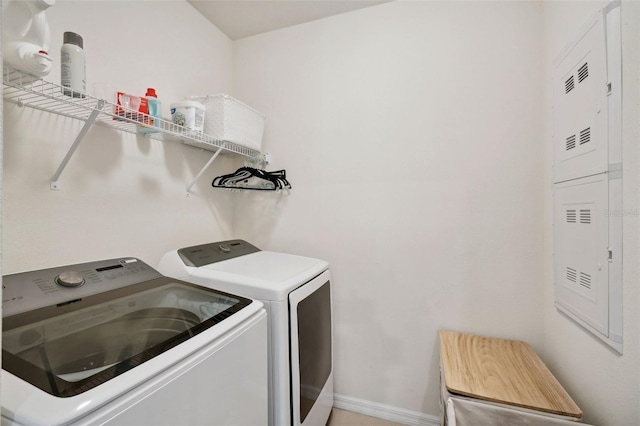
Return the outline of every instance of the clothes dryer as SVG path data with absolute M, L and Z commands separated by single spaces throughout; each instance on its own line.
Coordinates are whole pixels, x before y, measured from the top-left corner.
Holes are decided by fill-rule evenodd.
M 321 260 L 295 255 L 261 250 L 243 240 L 230 240 L 183 248 L 166 253 L 159 265 L 159 270 L 166 275 L 224 291 L 259 300 L 264 304 L 269 320 L 269 424 L 273 426 L 294 425 L 326 425 L 333 405 L 333 350 L 331 292 L 331 277 L 328 263 Z
M 2 387 L 2 425 L 155 425 L 249 425 L 266 424 L 268 415 L 267 359 L 267 316 L 260 302 L 163 276 L 137 258 L 118 258 L 3 276 Z

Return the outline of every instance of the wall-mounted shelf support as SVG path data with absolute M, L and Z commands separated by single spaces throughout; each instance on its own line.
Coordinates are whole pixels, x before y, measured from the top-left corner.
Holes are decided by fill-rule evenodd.
M 224 147 L 225 149 L 226 143 L 227 142 L 224 142 L 221 147 L 217 150 L 195 177 L 190 184 L 186 187 L 187 195 L 191 194 L 190 193 L 190 189 L 201 176 L 204 172 L 213 162 L 221 152 Z
M 104 107 L 104 100 L 99 99 L 95 110 L 92 111 L 86 121 L 69 150 L 51 179 L 50 186 L 52 190 L 58 190 L 60 187 L 58 180 L 65 167 L 88 131 L 95 121 L 98 115 Z

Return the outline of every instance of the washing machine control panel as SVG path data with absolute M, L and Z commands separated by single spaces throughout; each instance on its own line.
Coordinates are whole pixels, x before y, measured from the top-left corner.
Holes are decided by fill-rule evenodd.
M 162 277 L 156 270 L 137 258 L 127 257 L 52 268 L 3 276 L 2 313 L 4 318 L 15 314 L 32 310 L 47 306 L 61 305 L 73 302 L 88 296 Z
M 186 266 L 198 267 L 242 256 L 260 251 L 258 248 L 243 240 L 228 240 L 183 248 L 178 250 L 178 254 Z

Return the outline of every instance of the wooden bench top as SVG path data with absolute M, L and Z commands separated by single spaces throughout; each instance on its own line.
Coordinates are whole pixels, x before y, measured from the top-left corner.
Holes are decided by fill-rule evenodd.
M 485 400 L 522 407 L 580 419 L 583 413 L 537 355 L 527 343 L 519 341 L 491 338 L 442 330 L 439 333 L 441 361 L 445 385 L 449 392 Z

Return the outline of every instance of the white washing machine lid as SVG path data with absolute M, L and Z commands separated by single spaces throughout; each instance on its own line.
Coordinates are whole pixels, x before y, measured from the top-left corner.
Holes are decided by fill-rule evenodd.
M 202 283 L 206 280 L 210 280 L 212 284 L 216 282 L 223 282 L 228 290 L 234 289 L 240 294 L 254 299 L 275 301 L 287 299 L 289 293 L 319 275 L 329 267 L 328 262 L 318 259 L 270 251 L 261 251 L 198 267 L 187 267 L 194 278 L 198 278 L 198 282 Z
M 213 344 L 226 344 L 230 336 L 262 311 L 263 304 L 258 301 L 252 301 L 251 305 L 223 321 L 182 343 L 100 385 L 78 395 L 66 398 L 59 398 L 43 391 L 3 369 L 2 374 L 2 418 L 24 425 L 42 426 L 56 424 L 71 424 L 92 412 L 99 409 L 127 392 L 134 392 L 140 386 Z
M 139 259 L 124 258 L 99 261 L 3 276 L 6 297 L 10 302 L 3 318 L 2 417 L 20 424 L 38 425 L 71 423 L 153 377 L 232 331 L 262 309 L 262 303 L 162 276 Z M 64 286 L 55 282 L 81 278 L 77 287 Z

